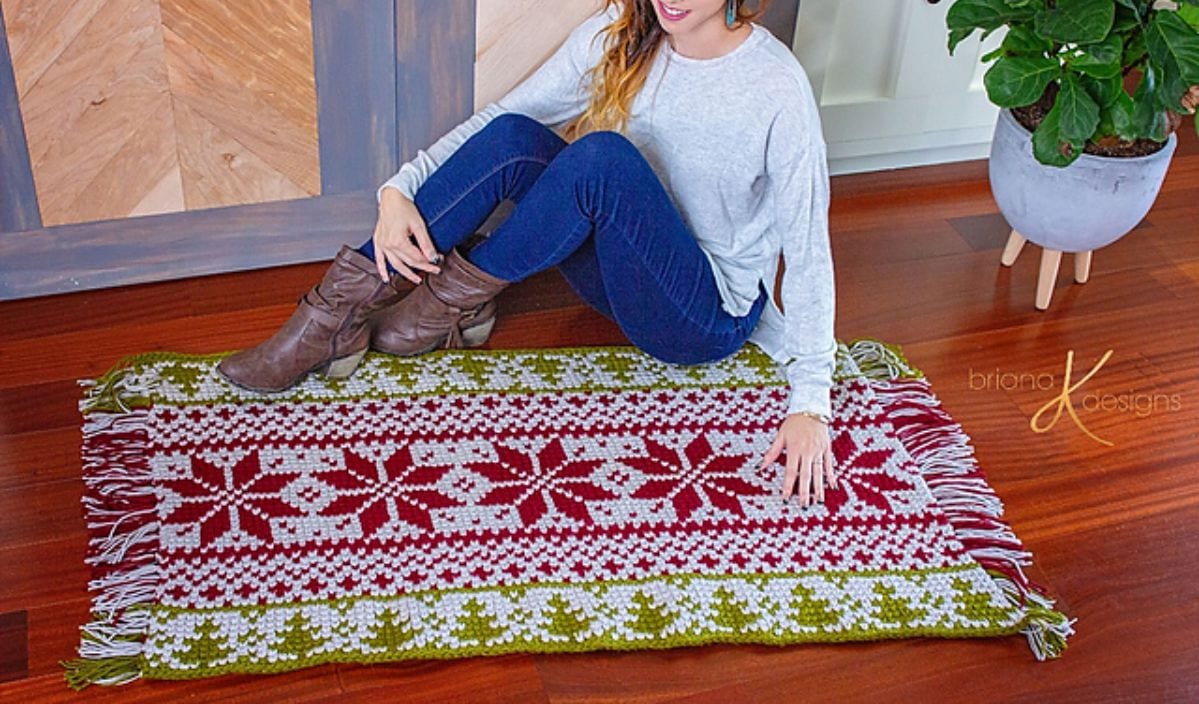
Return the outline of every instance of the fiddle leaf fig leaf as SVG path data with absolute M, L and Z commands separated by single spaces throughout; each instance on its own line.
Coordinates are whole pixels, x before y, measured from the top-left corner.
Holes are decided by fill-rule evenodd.
M 1199 5 L 1193 4 L 1186 4 L 1180 6 L 1177 12 L 1178 16 L 1186 22 L 1186 23 L 1197 31 L 1199 31 Z
M 1075 74 L 1066 74 L 1061 83 L 1061 89 L 1058 94 L 1054 108 L 1059 110 L 1059 130 L 1062 138 L 1072 143 L 1084 142 L 1095 134 L 1096 127 L 1099 121 L 1099 106 L 1083 88 Z
M 1115 13 L 1115 0 L 1057 0 L 1054 7 L 1044 6 L 1036 11 L 1035 20 L 1035 28 L 1038 34 L 1058 42 L 1067 43 L 1090 43 L 1102 41 L 1112 29 Z
M 1032 140 L 1034 155 L 1039 162 L 1051 166 L 1065 167 L 1077 159 L 1082 152 L 1084 144 L 1072 142 L 1064 138 L 1061 133 L 1061 103 L 1060 99 L 1044 118 L 1033 133 Z
M 1121 61 L 1125 67 L 1138 63 L 1147 53 L 1147 48 L 1144 32 L 1137 32 L 1126 41 Z
M 1178 64 L 1173 59 L 1160 63 L 1161 77 L 1157 85 L 1157 96 L 1160 103 L 1175 112 L 1186 112 L 1181 103 L 1181 99 L 1186 93 L 1189 87 L 1182 77 Z
M 1111 32 L 1114 34 L 1127 32 L 1139 26 L 1142 22 L 1139 11 L 1135 9 L 1129 9 L 1125 6 L 1121 5 L 1116 7 L 1115 15 Z
M 982 29 L 985 36 L 1003 25 L 1032 19 L 1033 10 L 1005 0 L 958 0 L 949 10 L 946 16 L 946 22 L 949 33 L 948 49 L 951 55 L 958 44 L 972 34 L 975 29 Z
M 1047 54 L 1053 49 L 1051 41 L 1039 36 L 1026 24 L 1016 24 L 1011 26 L 1000 47 L 1014 55 L 1028 54 L 1037 55 Z
M 1118 35 L 1111 35 L 1099 43 L 1087 44 L 1080 47 L 1081 55 L 1070 61 L 1071 67 L 1090 76 L 1097 78 L 1112 78 L 1122 74 L 1121 58 L 1124 47 L 1124 39 Z
M 1151 59 L 1161 67 L 1175 66 L 1182 81 L 1191 84 L 1199 84 L 1199 34 L 1174 12 L 1166 11 L 1154 12 L 1145 31 L 1147 46 Z
M 1118 4 L 1130 10 L 1138 17 L 1141 15 L 1142 8 L 1141 4 L 1136 0 L 1117 0 Z
M 1118 98 L 1119 94 L 1124 94 L 1122 76 L 1118 75 L 1108 78 L 1100 79 L 1084 74 L 1079 79 L 1081 84 L 1101 108 L 1108 107 Z
M 1133 141 L 1137 138 L 1137 134 L 1134 119 L 1134 104 L 1132 99 L 1128 94 L 1121 90 L 1115 101 L 1108 108 L 1115 133 L 1121 140 Z
M 1166 113 L 1158 98 L 1156 89 L 1157 79 L 1153 64 L 1149 64 L 1145 68 L 1144 75 L 1132 97 L 1134 105 L 1133 116 L 1133 124 L 1138 138 L 1145 138 L 1160 142 L 1165 140 L 1167 136 L 1166 131 L 1168 120 Z
M 1000 108 L 1020 107 L 1036 102 L 1042 95 L 1047 85 L 1061 74 L 1061 67 L 1057 60 L 1047 57 L 1001 57 L 984 73 L 984 83 L 989 99 Z

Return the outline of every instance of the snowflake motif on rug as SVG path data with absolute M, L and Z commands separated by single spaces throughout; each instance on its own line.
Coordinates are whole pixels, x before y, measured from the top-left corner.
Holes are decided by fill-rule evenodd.
M 84 458 L 95 615 L 67 677 L 72 686 L 122 683 L 140 676 L 174 679 L 238 672 L 277 672 L 325 662 L 366 662 L 508 653 L 671 647 L 719 642 L 783 644 L 922 636 L 964 637 L 1024 633 L 1038 660 L 1059 656 L 1073 625 L 1021 570 L 1032 559 L 1002 519 L 1002 504 L 987 485 L 960 427 L 944 412 L 923 375 L 893 346 L 868 338 L 838 343 L 831 434 L 841 484 L 820 504 L 803 509 L 778 497 L 781 466 L 757 467 L 786 409 L 786 381 L 770 359 L 751 345 L 719 363 L 687 367 L 664 364 L 630 347 L 432 353 L 415 359 L 370 355 L 353 378 L 341 382 L 311 378 L 285 394 L 262 396 L 231 387 L 214 374 L 218 357 L 146 354 L 125 361 L 91 387 L 80 405 L 85 414 Z

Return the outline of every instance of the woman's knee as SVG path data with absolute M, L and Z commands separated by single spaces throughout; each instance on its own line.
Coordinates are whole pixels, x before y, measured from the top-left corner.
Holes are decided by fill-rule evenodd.
M 642 155 L 635 145 L 623 134 L 610 130 L 600 130 L 587 133 L 568 145 L 561 156 L 579 162 L 578 167 L 604 169 L 616 163 L 643 159 Z
M 568 144 L 548 127 L 535 119 L 523 114 L 510 112 L 501 114 L 493 118 L 486 124 L 481 132 L 485 132 L 488 138 L 496 139 L 502 143 L 515 146 L 522 152 L 532 154 L 543 154 L 548 150 L 552 155 Z

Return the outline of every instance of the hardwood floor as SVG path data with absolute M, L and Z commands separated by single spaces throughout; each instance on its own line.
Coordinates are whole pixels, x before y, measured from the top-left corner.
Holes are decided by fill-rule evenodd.
M 0 701 L 150 701 L 188 697 L 201 701 L 713 701 L 908 701 L 1147 702 L 1199 700 L 1199 482 L 1199 446 L 1193 439 L 1199 416 L 1199 146 L 1189 122 L 1157 205 L 1134 233 L 1095 254 L 1089 283 L 1074 285 L 1068 254 L 1049 311 L 1033 309 L 1038 255 L 1026 252 L 1011 270 L 998 266 L 1008 227 L 995 209 L 982 161 L 834 178 L 831 222 L 838 298 L 836 332 L 840 339 L 868 336 L 899 344 L 909 359 L 926 373 L 948 411 L 963 425 L 1016 533 L 1036 558 L 1030 577 L 1048 586 L 1077 629 L 1062 659 L 1038 664 L 1023 639 L 918 639 L 833 645 L 698 647 L 665 651 L 509 656 L 375 666 L 331 665 L 267 677 L 231 676 L 191 682 L 140 682 L 121 688 L 93 687 L 76 696 L 65 687 L 58 661 L 72 657 L 88 613 L 79 456 L 78 379 L 99 375 L 124 354 L 157 349 L 204 353 L 249 346 L 268 335 L 289 315 L 299 294 L 321 276 L 323 263 L 0 304 Z M 492 347 L 624 344 L 619 330 L 579 302 L 555 273 L 536 277 L 506 292 Z M 1081 422 L 1110 447 L 1087 436 L 1065 415 L 1047 432 L 1033 432 L 1028 421 L 1061 387 L 1067 353 L 1073 350 L 1075 383 L 1110 349 L 1112 356 L 1072 398 Z M 1053 375 L 1056 390 L 995 387 L 1000 373 Z M 1135 404 L 1157 393 L 1175 402 L 1140 414 Z M 1131 409 L 1094 409 L 1102 399 L 1135 403 Z

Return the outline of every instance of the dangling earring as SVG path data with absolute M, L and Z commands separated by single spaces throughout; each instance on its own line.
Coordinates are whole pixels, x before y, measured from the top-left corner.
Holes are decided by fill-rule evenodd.
M 726 26 L 730 28 L 732 27 L 735 21 L 736 13 L 736 0 L 727 0 L 726 11 Z

